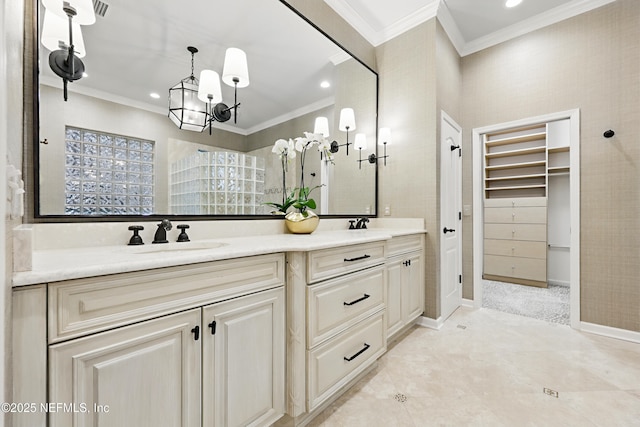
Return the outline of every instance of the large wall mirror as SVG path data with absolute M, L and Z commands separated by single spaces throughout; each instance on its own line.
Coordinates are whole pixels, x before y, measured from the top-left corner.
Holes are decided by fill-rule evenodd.
M 317 117 L 327 118 L 330 141 L 340 148 L 329 160 L 314 147 L 307 151 L 304 168 L 305 186 L 321 186 L 312 193 L 319 215 L 376 215 L 376 164 L 366 161 L 376 151 L 378 75 L 279 0 L 236 0 L 230 3 L 217 0 L 192 0 L 185 2 L 147 0 L 94 2 L 100 8 L 94 24 L 75 27 L 74 41 L 87 75 L 68 84 L 68 101 L 64 100 L 62 79 L 52 72 L 48 62 L 52 46 L 44 47 L 42 36 L 50 31 L 49 13 L 38 0 L 38 114 L 36 150 L 36 218 L 65 218 L 83 220 L 140 215 L 218 216 L 241 215 L 269 215 L 273 209 L 266 202 L 281 203 L 283 192 L 301 185 L 300 155 L 287 163 L 284 178 L 281 159 L 271 151 L 277 140 L 303 136 L 305 132 L 313 132 Z M 222 102 L 230 108 L 237 96 L 238 108 L 229 110 L 230 120 L 214 121 L 202 131 L 183 130 L 169 118 L 169 90 L 191 75 L 199 79 L 201 70 L 213 70 L 222 76 L 227 48 L 239 48 L 246 54 L 250 85 L 237 88 L 221 83 Z M 340 115 L 344 108 L 354 109 L 355 123 L 348 131 L 340 129 Z M 357 150 L 353 144 L 360 133 L 367 145 Z M 187 50 L 191 46 L 197 48 L 197 54 Z

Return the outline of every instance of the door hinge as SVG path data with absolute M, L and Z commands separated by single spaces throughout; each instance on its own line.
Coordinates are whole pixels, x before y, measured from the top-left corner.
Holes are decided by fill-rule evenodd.
M 462 213 L 463 212 L 459 211 L 459 216 L 458 214 L 459 220 L 462 220 Z
M 459 157 L 463 156 L 462 155 L 462 148 L 459 148 Z
M 463 280 L 461 273 L 459 276 L 459 283 L 462 284 L 462 280 Z

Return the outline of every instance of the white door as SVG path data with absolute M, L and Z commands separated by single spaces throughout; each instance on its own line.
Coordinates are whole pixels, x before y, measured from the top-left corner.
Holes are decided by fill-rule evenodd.
M 442 112 L 441 123 L 441 170 L 440 174 L 441 184 L 441 212 L 440 228 L 441 238 L 440 242 L 441 254 L 440 270 L 441 302 L 441 317 L 444 322 L 461 304 L 462 296 L 462 261 L 461 253 L 462 247 L 461 243 L 462 237 L 461 229 L 462 223 L 462 198 L 461 175 L 462 168 L 461 145 L 461 128 L 446 113 Z

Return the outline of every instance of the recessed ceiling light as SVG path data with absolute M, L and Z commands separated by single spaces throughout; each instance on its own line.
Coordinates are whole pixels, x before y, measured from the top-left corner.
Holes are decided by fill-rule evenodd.
M 509 8 L 510 8 L 514 7 L 518 5 L 523 1 L 521 0 L 506 0 L 505 6 Z
M 155 99 L 159 99 L 160 97 L 161 96 L 157 93 L 153 92 L 154 93 L 150 93 L 150 97 L 151 97 Z
M 325 88 L 325 89 L 330 87 L 331 86 L 330 82 L 326 81 L 322 81 L 320 85 L 322 87 L 320 88 Z

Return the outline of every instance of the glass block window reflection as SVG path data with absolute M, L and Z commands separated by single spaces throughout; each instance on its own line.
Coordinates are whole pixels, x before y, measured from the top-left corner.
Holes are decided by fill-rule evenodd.
M 111 215 L 152 214 L 154 210 L 154 142 L 117 135 L 103 133 L 66 126 L 65 147 L 66 160 L 65 169 L 65 215 Z

